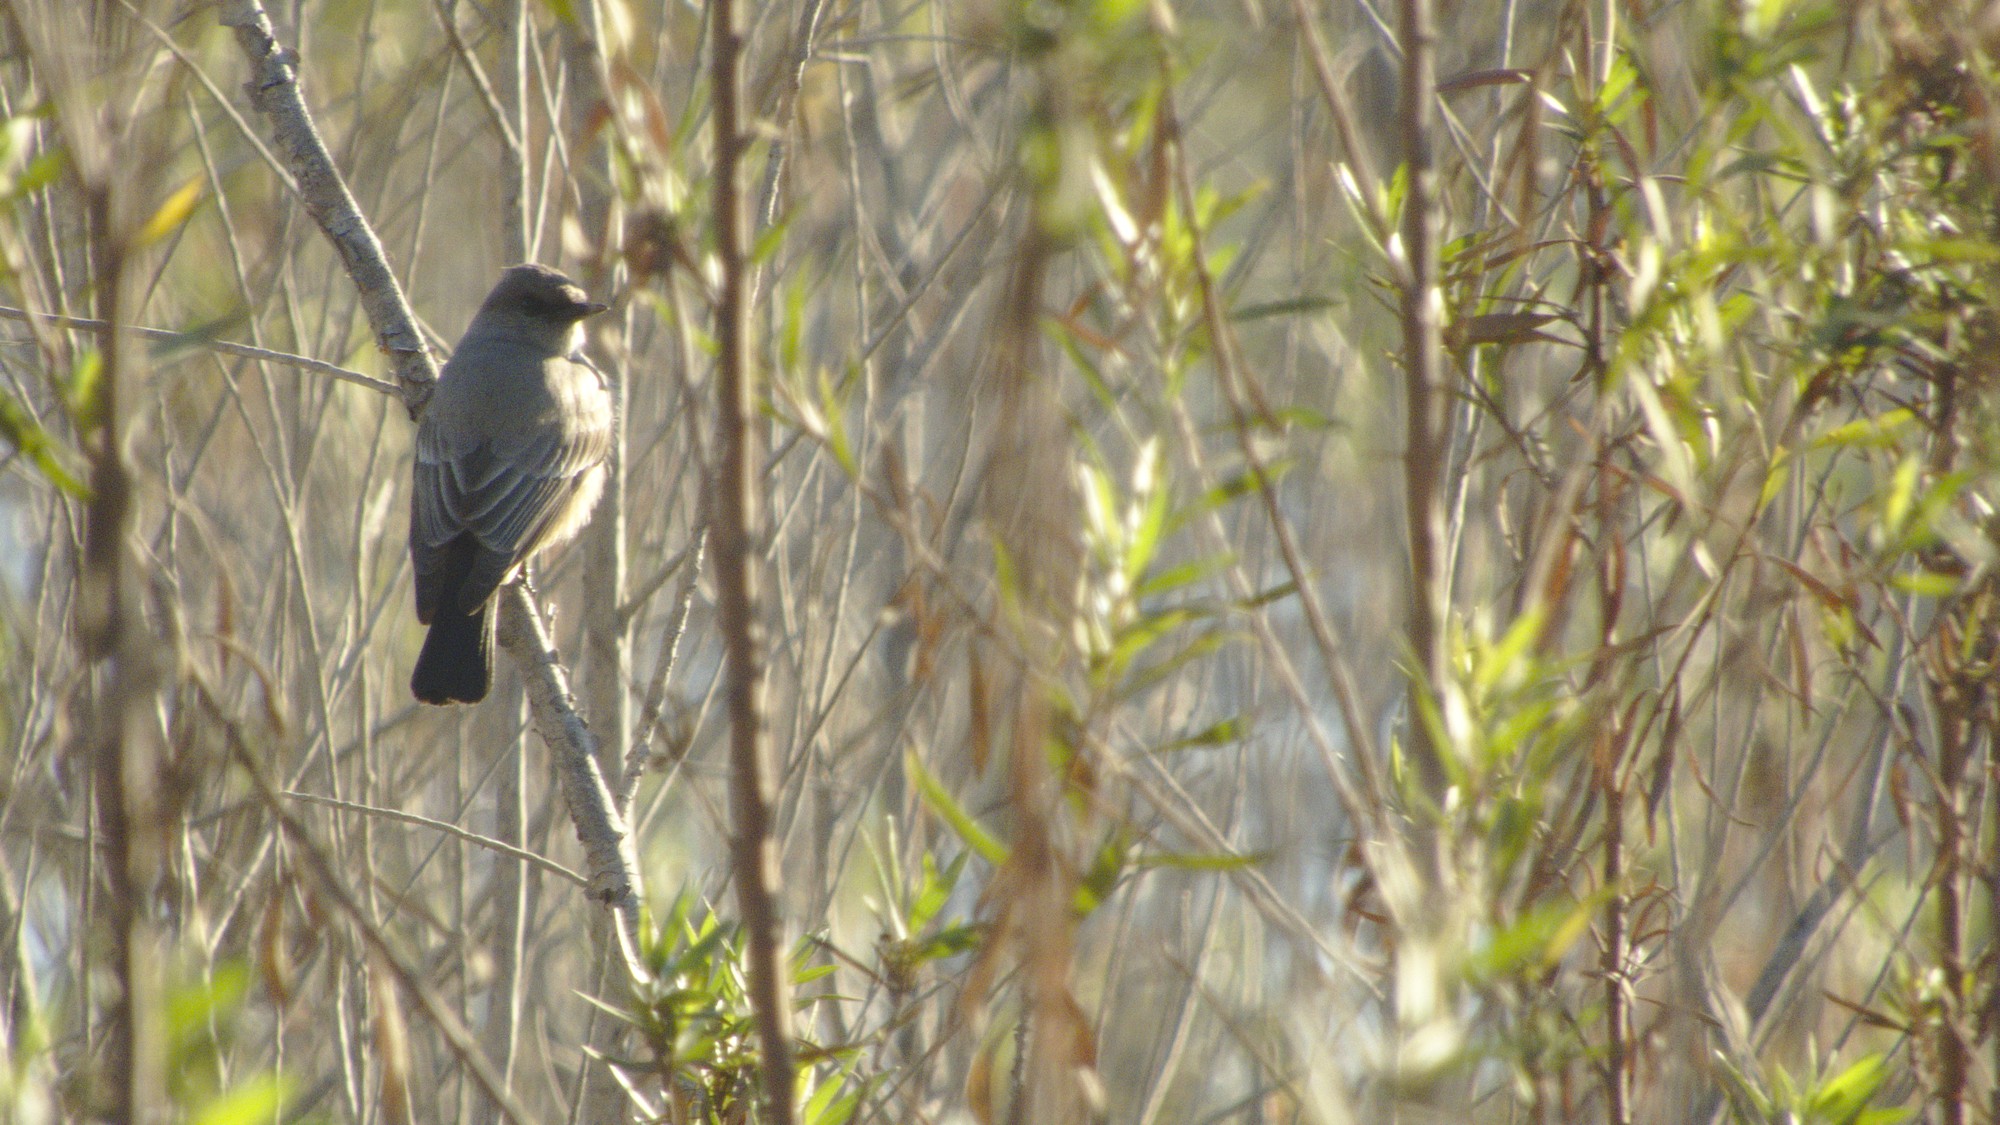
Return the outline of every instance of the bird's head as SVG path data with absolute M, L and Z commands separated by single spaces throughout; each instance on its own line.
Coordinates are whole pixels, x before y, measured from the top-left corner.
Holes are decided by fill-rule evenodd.
M 476 319 L 502 322 L 547 340 L 559 350 L 567 350 L 574 326 L 583 319 L 607 310 L 607 305 L 592 301 L 581 287 L 559 271 L 537 264 L 527 263 L 508 267 L 481 307 Z

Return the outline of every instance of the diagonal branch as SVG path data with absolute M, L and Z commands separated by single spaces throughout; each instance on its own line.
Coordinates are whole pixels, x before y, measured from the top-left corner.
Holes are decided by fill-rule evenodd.
M 269 120 L 278 146 L 298 185 L 301 201 L 334 246 L 357 290 L 380 347 L 390 357 L 406 408 L 415 419 L 437 378 L 437 366 L 424 342 L 406 298 L 388 264 L 381 245 L 332 160 L 299 90 L 296 53 L 278 45 L 272 23 L 259 0 L 226 0 L 219 22 L 233 29 L 253 73 L 245 89 L 254 107 Z
M 615 804 L 598 763 L 595 736 L 576 709 L 566 670 L 562 667 L 546 627 L 522 583 L 516 582 L 502 589 L 500 643 L 512 651 L 521 666 L 535 726 L 551 750 L 563 795 L 588 861 L 589 897 L 610 907 L 618 915 L 621 950 L 634 982 L 643 981 L 648 975 L 636 953 L 640 919 L 639 876 L 628 824 Z
M 277 45 L 269 18 L 258 0 L 228 0 L 221 22 L 233 28 L 255 74 L 248 87 L 253 104 L 268 118 L 310 213 L 339 251 L 384 350 L 393 356 L 401 395 L 415 417 L 436 378 L 436 364 L 417 331 L 413 315 L 372 230 L 335 167 L 300 96 L 293 53 Z M 647 976 L 636 954 L 640 885 L 628 827 L 614 805 L 595 758 L 595 740 L 569 694 L 568 677 L 524 588 L 517 583 L 502 593 L 503 644 L 516 652 L 527 683 L 535 725 L 551 749 L 569 810 L 589 859 L 590 896 L 617 912 L 624 960 L 635 982 Z

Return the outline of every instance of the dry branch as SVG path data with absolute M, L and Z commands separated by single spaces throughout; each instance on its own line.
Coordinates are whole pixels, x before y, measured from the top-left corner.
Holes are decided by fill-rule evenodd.
M 226 6 L 222 23 L 233 28 L 255 74 L 248 88 L 253 102 L 269 119 L 310 212 L 339 251 L 384 350 L 393 357 L 402 394 L 414 417 L 436 377 L 435 363 L 416 330 L 415 321 L 374 234 L 332 162 L 299 93 L 294 55 L 277 44 L 270 21 L 258 0 L 236 0 Z M 591 897 L 618 913 L 626 964 L 636 981 L 645 976 L 636 954 L 639 880 L 628 827 L 615 808 L 596 761 L 594 737 L 574 707 L 565 673 L 524 588 L 517 584 L 503 594 L 504 642 L 520 655 L 536 727 L 551 748 L 570 813 L 589 857 Z
M 209 351 L 288 366 L 329 376 L 347 383 L 387 394 L 402 394 L 397 386 L 356 371 L 309 357 L 225 341 L 206 339 L 184 332 L 156 328 L 125 326 L 122 331 L 141 338 L 168 344 L 193 344 Z M 100 332 L 110 326 L 103 320 L 39 313 L 0 305 L 0 318 L 27 323 L 44 323 L 69 330 Z
M 535 726 L 551 749 L 564 797 L 588 861 L 589 897 L 612 908 L 618 916 L 627 966 L 634 981 L 645 980 L 646 972 L 636 956 L 639 916 L 639 876 L 629 826 L 615 805 L 598 763 L 595 737 L 575 707 L 568 680 L 545 627 L 524 585 L 516 582 L 502 590 L 501 645 L 514 651 L 522 670 Z
M 1427 794 L 1441 800 L 1447 781 L 1442 759 L 1448 748 L 1425 715 L 1422 698 L 1436 699 L 1444 689 L 1448 672 L 1444 627 L 1450 592 L 1445 552 L 1444 466 L 1448 457 L 1448 400 L 1441 367 L 1437 246 L 1438 227 L 1431 135 L 1435 113 L 1435 35 L 1430 0 L 1401 0 L 1400 33 L 1404 54 L 1402 69 L 1402 138 L 1408 174 L 1401 229 L 1406 268 L 1401 293 L 1407 422 L 1404 460 L 1406 520 L 1410 556 L 1409 635 L 1416 672 L 1409 729 L 1411 754 Z
M 269 17 L 258 0 L 228 0 L 219 21 L 234 30 L 239 45 L 250 64 L 253 77 L 244 86 L 254 107 L 270 121 L 276 141 L 299 187 L 301 201 L 334 246 L 357 289 L 381 349 L 390 357 L 406 407 L 414 420 L 437 377 L 437 367 L 373 229 L 365 219 L 320 136 L 299 90 L 296 53 L 279 46 Z
M 756 443 L 750 426 L 757 415 L 757 398 L 747 344 L 748 271 L 740 183 L 744 138 L 739 127 L 741 42 L 736 29 L 735 0 L 715 0 L 710 9 L 712 24 L 710 76 L 713 106 L 715 235 L 720 284 L 716 307 L 718 456 L 713 529 L 730 727 L 730 785 L 734 876 L 748 948 L 750 992 L 758 1029 L 765 1110 L 772 1125 L 789 1125 L 793 1118 L 794 1065 L 778 901 L 778 846 L 772 830 L 773 778 L 763 714 L 763 674 L 757 593 L 759 503 Z

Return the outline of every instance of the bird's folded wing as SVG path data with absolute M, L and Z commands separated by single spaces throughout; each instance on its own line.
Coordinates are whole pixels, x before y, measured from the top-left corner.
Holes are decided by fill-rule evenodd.
M 555 426 L 528 434 L 481 438 L 468 449 L 445 449 L 440 435 L 419 427 L 412 534 L 414 564 L 418 573 L 420 609 L 427 563 L 432 570 L 448 565 L 451 541 L 468 532 L 479 546 L 470 571 L 457 596 L 461 607 L 469 609 L 483 602 L 517 564 L 536 550 L 574 496 L 580 476 L 604 460 L 611 444 L 611 426 L 594 424 L 567 432 Z

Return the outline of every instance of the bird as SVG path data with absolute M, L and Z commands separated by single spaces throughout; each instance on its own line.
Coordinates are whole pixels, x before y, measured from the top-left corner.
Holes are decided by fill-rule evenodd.
M 561 272 L 535 263 L 506 268 L 476 313 L 443 370 L 418 424 L 409 540 L 418 620 L 429 629 L 409 682 L 414 697 L 426 704 L 478 703 L 492 686 L 493 596 L 540 552 L 570 539 L 586 524 L 602 492 L 615 423 L 614 402 L 606 378 L 582 353 L 582 320 L 607 310 Z

